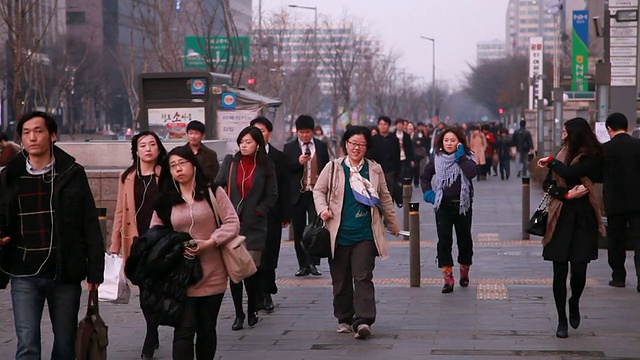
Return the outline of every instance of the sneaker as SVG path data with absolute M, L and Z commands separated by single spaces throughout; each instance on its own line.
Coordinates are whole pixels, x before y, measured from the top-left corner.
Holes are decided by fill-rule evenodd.
M 346 323 L 339 323 L 337 330 L 338 333 L 350 333 L 351 331 L 351 325 L 350 325 Z
M 363 340 L 368 338 L 371 334 L 371 330 L 368 324 L 362 324 L 357 327 L 357 331 L 355 335 L 355 339 L 359 339 Z

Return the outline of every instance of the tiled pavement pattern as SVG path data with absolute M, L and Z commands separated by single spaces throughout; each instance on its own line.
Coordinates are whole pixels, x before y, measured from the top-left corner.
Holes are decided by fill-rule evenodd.
M 435 264 L 435 229 L 433 211 L 421 202 L 421 288 L 409 288 L 408 242 L 390 237 L 390 258 L 376 263 L 375 276 L 378 317 L 370 341 L 355 341 L 352 334 L 339 334 L 334 330 L 337 324 L 332 315 L 330 277 L 325 259 L 321 266 L 324 276 L 299 278 L 292 276 L 297 268 L 292 243 L 284 241 L 278 279 L 280 291 L 274 298 L 278 306 L 273 314 L 261 314 L 261 320 L 255 328 L 234 332 L 230 330 L 234 315 L 230 296 L 225 297 L 218 325 L 219 338 L 217 359 L 443 359 L 447 360 L 468 359 L 621 359 L 640 359 L 640 296 L 635 289 L 636 283 L 630 253 L 626 264 L 630 276 L 624 289 L 608 288 L 609 273 L 605 252 L 600 251 L 600 260 L 593 262 L 588 269 L 588 283 L 581 302 L 582 324 L 578 330 L 570 329 L 568 339 L 555 338 L 556 317 L 551 290 L 551 264 L 542 260 L 539 238 L 526 241 L 520 240 L 520 181 L 515 179 L 505 182 L 492 178 L 488 181 L 475 184 L 474 227 L 475 252 L 470 286 L 465 289 L 456 284 L 453 294 L 440 294 L 441 276 Z M 131 303 L 127 305 L 101 304 L 101 311 L 110 329 L 109 359 L 139 359 L 139 351 L 144 334 L 144 326 L 135 288 Z M 0 290 L 0 360 L 13 358 L 15 343 L 8 290 Z M 156 359 L 171 359 L 171 328 L 161 327 L 161 348 L 156 353 Z M 43 327 L 44 354 L 50 351 L 52 338 L 49 322 L 46 315 Z M 536 205 L 541 194 L 533 185 L 531 205 Z M 458 280 L 458 268 L 454 274 Z

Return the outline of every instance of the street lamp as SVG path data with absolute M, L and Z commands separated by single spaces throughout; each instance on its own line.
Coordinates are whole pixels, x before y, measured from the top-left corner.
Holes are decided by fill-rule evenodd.
M 429 41 L 431 41 L 433 45 L 432 60 L 432 67 L 433 65 L 432 72 L 432 104 L 433 102 L 432 109 L 432 122 L 436 115 L 436 97 L 435 76 L 435 55 L 436 49 L 435 38 L 431 38 L 423 36 L 420 36 L 420 38 Z
M 316 53 L 317 51 L 317 47 L 318 43 L 317 39 L 318 29 L 317 7 L 306 6 L 291 4 L 293 5 L 289 5 L 289 7 L 294 8 L 296 8 L 308 10 L 313 10 L 314 12 L 314 44 L 316 48 Z

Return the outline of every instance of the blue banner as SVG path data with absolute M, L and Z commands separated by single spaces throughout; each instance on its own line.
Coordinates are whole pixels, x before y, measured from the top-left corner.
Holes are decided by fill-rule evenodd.
M 588 50 L 589 28 L 589 14 L 587 10 L 582 10 L 573 12 L 572 50 L 572 91 L 588 91 L 588 81 L 584 79 L 584 74 L 588 72 Z

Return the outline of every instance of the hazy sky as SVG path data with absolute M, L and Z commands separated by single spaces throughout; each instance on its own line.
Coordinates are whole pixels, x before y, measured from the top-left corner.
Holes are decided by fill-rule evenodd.
M 505 40 L 505 19 L 508 0 L 262 0 L 263 13 L 278 11 L 290 4 L 318 7 L 318 16 L 329 16 L 336 20 L 341 19 L 344 12 L 351 14 L 369 28 L 381 41 L 385 50 L 393 49 L 402 56 L 399 61 L 400 67 L 417 76 L 421 76 L 430 82 L 432 75 L 432 42 L 420 39 L 420 35 L 436 39 L 436 81 L 447 80 L 454 89 L 464 84 L 464 74 L 469 71 L 468 63 L 476 64 L 476 45 L 478 41 Z M 313 11 L 307 10 L 288 8 L 302 22 L 313 23 Z M 257 11 L 259 0 L 253 0 L 254 9 Z

